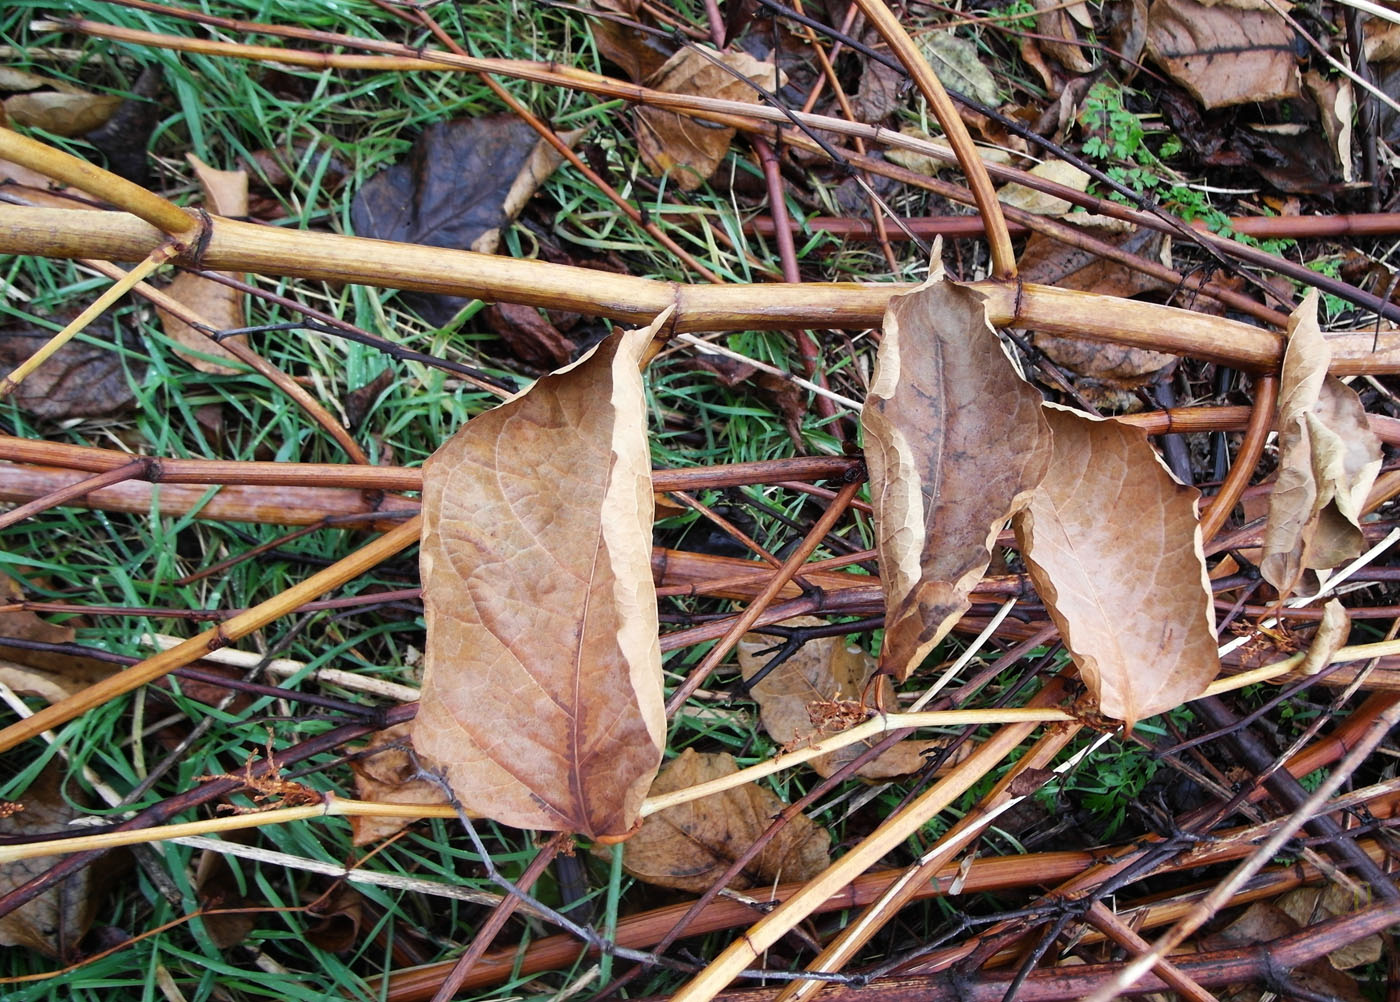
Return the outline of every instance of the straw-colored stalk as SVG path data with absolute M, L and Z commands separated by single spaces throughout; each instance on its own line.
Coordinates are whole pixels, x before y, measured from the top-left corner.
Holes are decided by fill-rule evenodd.
M 823 901 L 856 878 L 946 808 L 996 766 L 1040 725 L 1029 723 L 1004 725 L 952 770 L 811 881 L 759 921 L 672 996 L 672 1002 L 707 1002 L 725 988 L 737 974 L 758 960 L 765 951 L 816 910 Z M 1052 705 L 1065 695 L 1064 682 L 1054 680 L 1032 698 L 1032 704 L 1041 707 Z
M 267 227 L 216 217 L 198 264 L 206 268 L 449 294 L 581 312 L 636 324 L 648 323 L 667 306 L 676 305 L 673 332 L 814 328 L 862 329 L 879 325 L 890 296 L 912 290 L 908 284 L 810 283 L 758 285 L 690 286 L 551 263 L 355 237 Z M 1282 335 L 1241 323 L 1167 306 L 1016 282 L 982 281 L 971 285 L 986 298 L 990 322 L 997 326 L 1022 327 L 1196 357 L 1252 371 L 1273 370 L 1282 363 Z M 163 241 L 163 233 L 125 213 L 0 205 L 0 253 L 124 260 L 144 257 Z M 1364 359 L 1355 371 L 1382 372 L 1386 364 Z M 1400 369 L 1400 350 L 1382 357 Z M 1342 359 L 1332 371 L 1349 371 Z

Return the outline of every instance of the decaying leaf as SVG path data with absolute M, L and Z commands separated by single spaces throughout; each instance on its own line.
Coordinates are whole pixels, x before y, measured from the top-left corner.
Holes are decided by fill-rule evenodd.
M 944 278 L 941 266 L 921 288 L 890 300 L 872 384 L 861 417 L 877 531 L 877 547 L 886 602 L 886 631 L 881 659 L 882 670 L 902 680 L 920 663 L 970 605 L 968 596 L 990 562 L 992 543 L 1008 517 L 1019 509 L 1044 474 L 1050 453 L 1050 434 L 1040 406 L 1040 394 L 1017 375 L 988 321 L 981 295 Z
M 1139 70 L 1139 61 L 1145 42 L 1147 27 L 1147 0 L 1121 0 L 1121 2 L 1109 5 L 1102 10 L 1108 26 L 1109 54 L 1117 60 L 1124 83 L 1130 82 Z
M 180 272 L 165 290 L 167 294 L 195 312 L 217 330 L 228 330 L 244 326 L 244 294 L 233 288 L 189 272 Z M 243 370 L 235 364 L 237 359 L 224 345 L 229 341 L 247 342 L 247 335 L 235 335 L 222 342 L 215 341 L 165 310 L 157 309 L 165 333 L 186 349 L 177 353 L 199 371 L 219 375 L 230 375 Z M 185 155 L 195 172 L 204 195 L 204 209 L 220 216 L 240 217 L 248 212 L 248 176 L 244 170 L 224 171 L 211 168 L 192 153 Z M 213 356 L 224 361 L 212 361 L 202 356 Z
M 650 328 L 612 335 L 576 364 L 543 378 L 528 391 L 471 421 L 425 463 L 421 565 L 428 634 L 420 709 L 412 733 L 417 752 L 442 769 L 458 799 L 469 810 L 521 828 L 574 831 L 591 836 L 624 836 L 632 827 L 661 759 L 665 728 L 655 594 L 650 568 L 653 495 L 639 359 L 668 311 Z
M 774 816 L 786 806 L 777 795 L 753 782 L 730 790 L 664 810 L 646 818 L 638 832 L 624 844 L 623 866 L 630 874 L 649 883 L 695 893 L 705 891 L 769 826 Z M 733 890 L 810 879 L 829 866 L 829 834 L 802 814 L 791 819 L 778 834 L 729 885 Z M 661 770 L 650 790 L 653 795 L 669 793 L 738 772 L 735 760 L 728 753 L 702 754 L 687 748 Z
M 511 114 L 433 123 L 414 143 L 407 160 L 370 177 L 353 199 L 350 216 L 357 236 L 495 253 L 503 229 L 562 159 L 552 146 L 539 139 L 530 125 Z M 404 295 L 431 323 L 444 324 L 469 301 L 465 298 L 424 293 Z M 561 135 L 567 144 L 583 133 L 576 131 Z
M 1322 125 L 1335 159 L 1338 170 L 1343 181 L 1350 184 L 1354 179 L 1352 148 L 1352 124 L 1356 105 L 1354 91 L 1350 80 L 1343 77 L 1333 80 L 1328 79 L 1320 73 L 1310 70 L 1303 77 L 1305 86 L 1316 104 Z
M 515 356 L 530 365 L 550 367 L 562 366 L 570 360 L 575 347 L 542 312 L 534 307 L 518 304 L 500 303 L 489 306 L 485 312 L 485 320 L 488 326 L 502 338 Z
M 54 644 L 71 642 L 76 635 L 73 627 L 52 623 L 27 610 L 20 609 L 0 612 L 0 635 L 16 638 Z M 16 603 L 24 600 L 25 594 L 20 582 L 10 575 L 0 572 L 0 603 Z M 0 654 L 9 657 L 23 658 L 27 652 L 23 648 L 0 647 Z
M 1067 200 L 1032 188 L 1013 181 L 1005 186 L 998 192 L 998 200 L 1006 204 L 1036 214 L 1058 216 L 1069 212 L 1074 207 Z M 1030 170 L 1031 175 L 1069 187 L 1081 192 L 1086 191 L 1090 176 L 1073 165 L 1060 160 L 1045 160 Z
M 1200 493 L 1173 480 L 1141 430 L 1112 421 L 1093 419 L 1061 407 L 1045 405 L 1054 440 L 1053 458 L 1046 476 L 1014 523 L 1018 542 L 1033 582 L 1102 714 L 1131 724 L 1198 696 L 1219 670 L 1211 593 L 1205 569 L 1196 504 Z
M 1039 234 L 1031 234 L 1018 262 L 1021 277 L 1026 281 L 1103 295 L 1127 298 L 1167 288 L 1164 282 L 1086 250 L 1070 247 Z M 1058 365 L 1084 377 L 1114 386 L 1141 386 L 1177 359 L 1174 355 L 1129 346 L 1034 331 L 1032 343 Z M 1120 233 L 1096 231 L 1094 235 L 1144 257 L 1159 259 L 1170 242 L 1164 234 L 1143 227 Z
M 111 415 L 128 410 L 136 400 L 127 379 L 127 369 L 123 359 L 112 347 L 90 343 L 80 337 L 66 343 L 22 382 L 9 398 L 22 410 L 37 417 L 53 420 Z M 26 360 L 50 340 L 54 331 L 13 326 L 0 329 L 0 374 L 7 373 Z M 101 336 L 104 327 L 110 336 L 111 328 L 100 319 L 88 328 L 90 333 Z
M 1205 3 L 1194 0 L 1155 0 L 1149 8 L 1146 47 L 1149 56 L 1208 109 L 1251 102 L 1268 102 L 1300 95 L 1300 80 L 1293 48 L 1293 30 L 1276 11 L 1269 9 L 1244 9 L 1228 3 Z
M 17 693 L 41 698 L 50 703 L 57 702 L 113 674 L 120 668 L 108 662 L 63 651 L 39 650 L 16 646 L 0 641 L 0 681 Z M 76 631 L 72 624 L 52 623 L 27 610 L 0 611 L 0 637 L 54 644 L 69 644 L 75 639 Z M 0 572 L 0 604 L 22 601 L 25 596 L 19 581 Z
M 358 799 L 371 802 L 440 805 L 448 802 L 443 790 L 437 783 L 419 778 L 420 766 L 409 751 L 411 724 L 404 723 L 376 732 L 365 749 L 351 763 Z M 414 822 L 410 817 L 397 818 L 354 816 L 350 819 L 354 845 L 364 845 L 393 835 Z
M 1000 104 L 1000 94 L 995 77 L 981 61 L 975 43 L 945 30 L 932 30 L 916 35 L 917 45 L 942 83 L 948 88 L 963 94 L 984 105 L 994 107 Z
M 888 676 L 881 675 L 873 686 L 869 684 L 876 669 L 876 660 L 841 637 L 825 637 L 811 640 L 752 687 L 751 693 L 759 705 L 762 724 L 769 736 L 785 748 L 796 749 L 834 734 L 813 721 L 814 710 L 819 717 L 824 709 L 859 707 L 863 699 L 868 706 L 895 706 L 895 690 Z M 886 779 L 913 773 L 925 764 L 924 752 L 942 744 L 937 741 L 903 740 L 860 768 L 856 774 L 867 779 Z M 774 645 L 774 637 L 751 632 L 738 642 L 737 657 L 745 681 L 760 672 L 772 655 L 762 653 Z M 829 776 L 877 742 L 872 740 L 833 751 L 808 763 L 820 776 Z M 823 625 L 826 621 L 810 617 L 797 617 L 782 624 L 793 627 Z M 835 729 L 850 725 L 849 720 Z
M 889 147 L 885 153 L 886 159 L 905 168 L 930 177 L 935 176 L 948 165 L 945 162 L 928 155 L 896 147 Z M 925 131 L 912 126 L 905 126 L 900 129 L 900 134 L 924 141 L 940 141 Z
M 1255 902 L 1237 919 L 1218 932 L 1202 937 L 1200 948 L 1205 951 L 1235 948 L 1259 949 L 1261 945 L 1298 933 L 1302 928 L 1319 922 L 1332 913 L 1324 908 L 1312 915 L 1316 894 L 1316 888 L 1301 888 L 1280 898 L 1278 903 L 1263 901 Z M 1354 979 L 1329 964 L 1335 955 L 1346 956 L 1352 948 L 1344 947 L 1331 954 L 1291 968 L 1288 974 L 1290 986 L 1298 990 L 1298 997 L 1325 998 L 1339 1002 L 1364 1002 L 1369 997 L 1362 992 Z M 1257 992 L 1235 993 L 1231 998 L 1264 998 Z M 1310 915 L 1300 923 L 1290 912 L 1299 913 L 1305 907 Z M 1367 944 L 1364 938 L 1357 946 Z
M 672 182 L 685 191 L 695 190 L 712 175 L 727 152 L 736 130 L 660 109 L 640 107 L 635 111 L 639 152 L 650 170 L 659 175 L 669 175 Z M 667 93 L 685 94 L 757 103 L 760 98 L 745 77 L 771 93 L 782 85 L 782 76 L 773 63 L 760 61 L 739 49 L 720 53 L 689 46 L 672 55 L 650 80 L 650 86 Z
M 29 902 L 0 919 L 0 945 L 26 947 L 56 958 L 70 958 L 75 954 L 78 943 L 93 921 L 96 903 L 92 868 L 82 868 Z M 61 830 L 78 815 L 61 790 L 63 776 L 60 765 L 49 764 L 19 799 L 24 808 L 8 817 L 0 817 L 0 834 L 11 837 Z M 50 855 L 0 864 L 0 893 L 7 893 L 42 873 L 59 861 Z
M 903 70 L 873 59 L 863 61 L 858 89 L 851 103 L 854 119 L 868 124 L 876 124 L 882 121 L 903 104 L 907 96 L 908 78 Z M 878 36 L 870 40 L 878 42 Z
M 1360 554 L 1364 541 L 1359 525 L 1361 509 L 1382 462 L 1380 443 L 1369 427 L 1364 409 L 1354 390 L 1326 373 L 1331 354 L 1316 322 L 1317 294 L 1314 289 L 1290 317 L 1289 336 L 1281 377 L 1278 425 L 1279 470 L 1270 501 L 1260 569 L 1265 579 L 1282 593 L 1296 588 L 1305 570 L 1331 568 Z
M 1300 887 L 1280 897 L 1277 902 L 1279 909 L 1297 923 L 1299 928 L 1306 928 L 1325 920 L 1350 914 L 1366 903 L 1340 884 L 1330 882 L 1322 886 L 1310 886 Z M 1335 970 L 1347 970 L 1380 961 L 1384 954 L 1385 942 L 1381 934 L 1373 934 L 1327 953 L 1327 959 Z

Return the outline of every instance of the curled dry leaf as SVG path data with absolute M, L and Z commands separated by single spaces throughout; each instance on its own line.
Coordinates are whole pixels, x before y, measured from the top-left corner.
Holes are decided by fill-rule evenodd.
M 404 723 L 376 732 L 367 746 L 350 764 L 355 779 L 357 799 L 378 803 L 399 803 L 429 805 L 441 805 L 448 802 L 442 786 L 419 777 L 420 766 L 411 753 L 410 724 Z M 408 817 L 396 818 L 364 816 L 351 816 L 350 821 L 354 845 L 359 846 L 391 836 L 411 824 L 414 820 Z
M 646 818 L 638 832 L 623 845 L 623 866 L 630 874 L 649 883 L 695 893 L 703 892 L 768 828 L 773 819 L 786 805 L 777 795 L 753 782 L 742 786 L 664 810 Z M 727 886 L 738 889 L 811 879 L 829 866 L 829 834 L 802 814 L 791 819 L 768 845 Z M 652 787 L 652 796 L 670 793 L 733 774 L 739 770 L 734 758 L 726 753 L 702 754 L 688 748 L 662 768 Z
M 1364 544 L 1359 524 L 1362 507 L 1382 464 L 1381 444 L 1369 426 L 1363 406 L 1353 390 L 1326 372 L 1331 355 L 1316 320 L 1317 294 L 1314 289 L 1290 317 L 1289 336 L 1281 377 L 1278 425 L 1279 470 L 1270 501 L 1260 569 L 1265 579 L 1282 593 L 1294 590 L 1306 569 L 1331 568 L 1359 554 Z
M 307 941 L 319 949 L 329 952 L 339 952 L 352 949 L 361 941 L 361 934 L 367 921 L 373 917 L 365 907 L 365 898 L 353 887 L 343 883 L 328 890 L 313 902 L 307 909 L 308 921 L 305 934 Z
M 713 174 L 728 150 L 736 130 L 658 109 L 639 106 L 636 110 L 638 149 L 648 168 L 658 175 L 670 175 L 672 182 L 687 192 L 696 189 Z M 665 62 L 649 81 L 651 87 L 666 92 L 757 103 L 760 97 L 744 77 L 771 93 L 782 85 L 783 77 L 773 63 L 760 61 L 739 49 L 720 53 L 693 46 L 682 49 Z
M 653 496 L 639 359 L 669 311 L 647 329 L 614 334 L 573 365 L 543 378 L 525 393 L 473 419 L 427 461 L 424 472 L 421 566 L 428 633 L 420 708 L 412 733 L 417 751 L 442 769 L 458 800 L 469 810 L 517 827 L 578 832 L 590 836 L 623 836 L 632 828 L 661 759 L 665 728 L 655 592 L 650 569 Z
M 1330 663 L 1333 655 L 1345 644 L 1350 632 L 1350 620 L 1340 600 L 1332 597 L 1323 607 L 1323 616 L 1312 638 L 1311 643 L 1297 671 L 1301 675 L 1310 675 L 1319 673 Z
M 1044 475 L 1050 454 L 1050 433 L 1042 412 L 1040 394 L 1017 374 L 988 321 L 981 295 L 944 278 L 940 267 L 924 286 L 889 302 L 872 385 L 861 416 L 877 531 L 877 548 L 886 603 L 886 631 L 881 659 L 882 671 L 905 679 L 970 606 L 968 596 L 989 564 L 995 536 Z
M 208 324 L 217 330 L 227 330 L 244 326 L 244 294 L 230 287 L 189 272 L 180 272 L 166 289 L 167 294 L 196 313 Z M 165 333 L 185 349 L 177 353 L 198 370 L 214 375 L 229 375 L 242 371 L 234 355 L 218 342 L 166 311 L 157 309 Z M 193 168 L 204 195 L 204 209 L 213 214 L 234 217 L 246 216 L 248 210 L 248 177 L 244 170 L 222 171 L 210 167 L 193 154 L 187 154 L 187 159 Z M 237 335 L 226 340 L 246 343 L 246 335 Z M 223 361 L 212 361 L 202 356 L 212 356 Z
M 1293 48 L 1293 30 L 1274 9 L 1245 9 L 1226 3 L 1207 3 L 1196 0 L 1156 0 L 1149 7 L 1146 46 L 1147 54 L 1208 109 L 1251 102 L 1268 102 L 1300 95 L 1300 80 Z
M 1196 504 L 1200 493 L 1173 480 L 1141 430 L 1112 421 L 1095 419 L 1048 404 L 1045 411 L 1055 439 L 1050 470 L 1015 521 L 1017 540 L 1034 584 L 1102 714 L 1131 724 L 1198 696 L 1218 672 L 1211 592 L 1206 574 Z
M 1039 39 L 1040 46 L 1070 72 L 1078 74 L 1092 72 L 1095 66 L 1081 45 L 1078 35 L 1077 24 L 1092 30 L 1093 23 L 1084 2 L 1066 4 L 1057 0 L 1031 0 L 1037 11 L 1035 20 L 1037 33 L 1043 37 Z
M 813 713 L 840 703 L 843 708 L 859 709 L 859 704 L 893 707 L 895 702 L 894 686 L 884 674 L 877 679 L 878 691 L 869 685 L 876 668 L 876 660 L 841 636 L 812 639 L 753 686 L 751 693 L 759 705 L 762 725 L 771 738 L 786 748 L 796 749 L 834 734 L 813 722 Z M 874 781 L 913 773 L 925 765 L 924 751 L 941 746 L 939 741 L 905 740 L 859 768 L 857 775 Z M 744 679 L 749 680 L 766 665 L 772 655 L 763 653 L 774 645 L 774 637 L 752 632 L 739 641 L 737 655 Z M 876 739 L 848 746 L 815 759 L 808 764 L 820 775 L 826 778 L 876 743 Z M 797 617 L 782 624 L 791 627 L 824 625 L 826 621 L 811 617 Z

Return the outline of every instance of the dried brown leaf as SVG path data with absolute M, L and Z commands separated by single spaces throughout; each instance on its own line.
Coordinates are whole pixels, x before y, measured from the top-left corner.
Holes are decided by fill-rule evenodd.
M 1365 499 L 1382 463 L 1380 442 L 1370 428 L 1357 393 L 1326 372 L 1331 354 L 1316 322 L 1317 292 L 1312 290 L 1290 317 L 1289 336 L 1281 378 L 1278 426 L 1279 469 L 1270 502 L 1260 569 L 1265 579 L 1282 593 L 1294 590 L 1306 569 L 1331 568 L 1359 554 L 1364 545 L 1359 520 Z
M 1193 94 L 1207 109 L 1251 102 L 1268 102 L 1300 95 L 1300 79 L 1293 51 L 1293 30 L 1276 11 L 1269 9 L 1244 10 L 1228 4 L 1209 4 L 1191 0 L 1155 0 L 1149 8 L 1146 51 L 1169 75 Z
M 811 640 L 752 687 L 751 693 L 759 705 L 761 722 L 769 736 L 785 748 L 798 748 L 832 735 L 813 722 L 813 711 L 836 704 L 895 706 L 895 690 L 888 676 L 880 676 L 874 687 L 869 684 L 876 669 L 876 660 L 841 637 L 825 637 Z M 925 764 L 923 753 L 942 744 L 938 741 L 905 740 L 900 742 L 858 769 L 857 775 L 867 779 L 887 779 L 915 772 Z M 753 632 L 740 639 L 736 655 L 746 682 L 764 667 L 772 655 L 760 653 L 774 646 L 774 638 Z M 879 740 L 873 739 L 820 756 L 808 763 L 820 776 L 828 777 Z M 823 625 L 826 621 L 810 617 L 797 617 L 782 624 L 793 627 Z
M 188 272 L 180 272 L 165 290 L 168 295 L 197 313 L 216 330 L 227 330 L 244 326 L 244 294 L 228 286 Z M 242 371 L 234 355 L 225 347 L 166 311 L 157 309 L 165 333 L 185 349 L 177 353 L 199 371 L 216 375 L 229 375 Z M 210 167 L 193 154 L 186 154 L 204 193 L 204 208 L 214 214 L 234 217 L 245 216 L 248 211 L 248 177 L 244 170 L 222 171 Z M 246 343 L 246 335 L 236 335 L 226 340 Z M 200 355 L 213 357 L 224 361 L 212 361 Z
M 602 56 L 622 69 L 632 82 L 639 83 L 656 72 L 675 51 L 669 39 L 644 25 L 636 24 L 637 13 L 636 4 L 614 0 L 595 0 L 594 6 L 601 8 L 605 14 L 591 19 L 590 32 Z
M 424 468 L 422 574 L 428 632 L 422 697 L 412 736 L 417 752 L 439 765 L 464 808 L 519 827 L 621 837 L 631 829 L 660 762 L 665 729 L 655 595 L 650 568 L 653 499 L 640 361 L 655 326 L 612 336 L 574 365 L 539 380 L 529 391 L 472 420 L 430 458 Z
M 74 955 L 78 943 L 93 921 L 96 903 L 92 869 L 83 868 L 51 887 L 38 897 L 0 918 L 0 945 L 29 947 L 50 957 L 67 958 Z M 49 764 L 39 775 L 20 799 L 24 809 L 8 817 L 0 817 L 0 834 L 11 836 L 45 833 L 63 829 L 80 814 L 62 794 L 62 769 L 56 764 Z M 44 856 L 0 864 L 0 894 L 5 894 L 44 872 L 59 861 L 59 857 Z
M 501 303 L 489 306 L 484 313 L 485 323 L 506 343 L 513 355 L 530 365 L 545 367 L 557 367 L 566 364 L 572 356 L 575 347 L 541 311 L 535 307 L 517 304 Z
M 1200 492 L 1175 482 L 1139 429 L 1048 405 L 1045 411 L 1054 435 L 1053 459 L 1045 478 L 1015 522 L 1017 539 L 1032 579 L 1101 713 L 1131 724 L 1198 696 L 1219 670 L 1210 589 L 1206 575 L 1196 505 Z
M 365 749 L 350 764 L 354 775 L 358 799 L 371 802 L 431 805 L 441 805 L 448 802 L 442 787 L 433 782 L 419 778 L 420 766 L 411 753 L 410 724 L 404 723 L 376 732 Z M 414 821 L 408 817 L 400 818 L 352 816 L 350 820 L 354 844 L 360 846 L 394 835 Z
M 203 850 L 198 854 L 194 878 L 195 892 L 200 906 L 206 913 L 202 918 L 206 932 L 217 947 L 227 949 L 243 943 L 256 924 L 255 916 L 257 905 L 264 902 L 252 902 L 245 896 L 239 876 L 230 864 L 230 857 L 222 852 Z M 223 838 L 242 844 L 250 844 L 257 840 L 251 831 L 235 831 L 224 834 Z
M 658 109 L 639 107 L 635 111 L 639 152 L 650 170 L 659 175 L 669 175 L 672 182 L 687 192 L 696 189 L 711 176 L 727 152 L 736 130 Z M 738 77 L 748 78 L 771 93 L 781 87 L 781 76 L 773 63 L 762 62 L 740 50 L 719 53 L 690 46 L 673 55 L 648 82 L 654 88 L 667 93 L 695 95 L 756 103 L 760 100 L 753 87 Z
M 994 538 L 1044 475 L 1050 452 L 1050 434 L 1040 406 L 1040 394 L 1016 374 L 988 320 L 981 295 L 944 278 L 940 267 L 923 287 L 890 300 L 872 384 L 861 418 L 877 529 L 877 546 L 887 610 L 882 669 L 900 679 L 906 678 L 970 606 L 968 595 L 989 564 Z
M 623 845 L 623 867 L 633 876 L 653 884 L 696 893 L 704 891 L 768 828 L 774 816 L 786 806 L 777 795 L 753 782 L 743 786 L 661 811 L 645 819 L 639 831 Z M 791 819 L 760 853 L 728 886 L 737 889 L 810 879 L 829 866 L 829 834 L 802 814 Z M 738 772 L 734 758 L 727 753 L 701 754 L 687 748 L 661 770 L 650 790 L 653 796 L 670 793 Z

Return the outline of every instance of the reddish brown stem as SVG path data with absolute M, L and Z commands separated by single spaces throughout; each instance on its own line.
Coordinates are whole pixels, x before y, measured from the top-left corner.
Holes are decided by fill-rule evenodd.
M 775 218 L 787 222 L 787 213 L 780 161 L 769 144 L 762 137 L 754 136 L 751 141 L 760 161 L 764 173 L 771 210 Z M 820 366 L 821 349 L 809 330 L 802 330 L 795 334 L 804 375 L 826 390 L 827 384 L 825 370 Z M 788 283 L 801 283 L 801 278 L 791 227 L 783 226 L 778 229 L 776 237 L 784 281 Z M 813 403 L 820 418 L 829 419 L 836 414 L 834 401 L 819 393 Z M 840 424 L 833 424 L 831 429 L 839 434 Z
M 1260 239 L 1314 239 L 1347 236 L 1380 236 L 1400 233 L 1400 213 L 1377 213 L 1332 215 L 1252 216 L 1228 217 L 1230 232 Z M 800 225 L 788 219 L 778 220 L 775 215 L 757 217 L 744 224 L 745 231 L 772 238 L 783 225 L 797 233 L 822 232 L 851 240 L 875 240 L 880 238 L 880 229 L 869 220 L 846 217 L 809 216 Z M 986 232 L 980 216 L 928 216 L 924 217 L 898 217 L 888 239 L 900 240 L 940 237 L 980 237 Z M 1031 228 L 1019 222 L 1008 221 L 1008 228 L 1013 235 L 1025 235 Z M 1211 232 L 1205 222 L 1198 219 L 1190 224 L 1199 231 Z
M 1255 398 L 1248 428 L 1228 474 L 1201 520 L 1202 539 L 1212 540 L 1226 522 L 1258 466 L 1272 425 L 1279 384 L 1278 377 L 1266 374 L 1255 379 Z
M 1198 985 L 1215 987 L 1243 983 L 1285 988 L 1276 981 L 1280 973 L 1293 971 L 1344 946 L 1380 932 L 1400 918 L 1400 905 L 1387 902 L 1313 925 L 1293 935 L 1254 945 L 1176 958 L 1179 971 Z M 958 970 L 933 975 L 882 978 L 865 987 L 830 985 L 821 997 L 826 1002 L 1003 1002 L 1015 976 L 1002 972 L 980 972 L 971 979 Z M 1121 964 L 1098 964 L 1035 970 L 1019 984 L 1014 996 L 1016 1002 L 1066 1002 L 1085 998 L 1114 979 Z M 743 989 L 718 993 L 715 1002 L 771 1002 L 779 989 Z M 1172 986 L 1153 973 L 1144 977 L 1129 990 L 1135 996 L 1170 991 Z
M 131 479 L 140 479 L 146 476 L 154 461 L 147 458 L 138 458 L 122 465 L 94 475 L 19 506 L 0 516 L 0 529 L 8 528 L 44 511 L 80 499 L 95 490 Z
M 415 467 L 361 467 L 342 464 L 311 464 L 177 459 L 152 457 L 151 480 L 169 484 L 201 484 L 291 486 L 312 484 L 369 490 L 416 491 L 422 488 L 422 469 Z M 654 469 L 653 488 L 658 492 L 772 483 L 776 481 L 843 478 L 862 465 L 858 458 L 817 456 L 681 469 Z M 113 450 L 0 435 L 0 460 L 47 465 L 89 472 L 105 472 L 128 463 L 132 456 Z
M 450 1002 L 512 915 L 518 910 L 521 899 L 510 894 L 500 902 L 481 926 L 469 947 L 455 963 L 434 994 L 431 1002 Z M 522 891 L 528 891 L 543 873 L 547 866 L 573 838 L 567 833 L 556 833 L 536 854 L 516 882 L 516 886 Z

